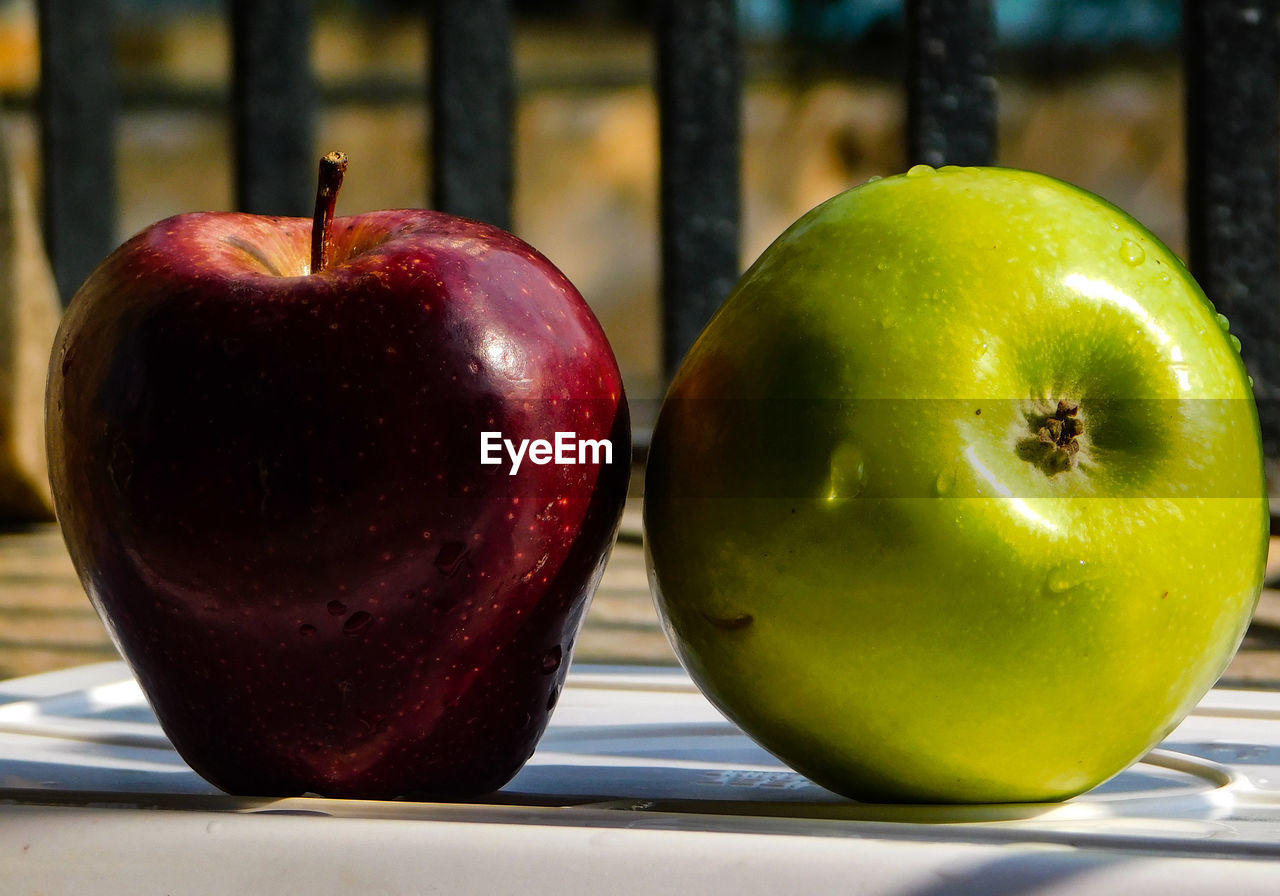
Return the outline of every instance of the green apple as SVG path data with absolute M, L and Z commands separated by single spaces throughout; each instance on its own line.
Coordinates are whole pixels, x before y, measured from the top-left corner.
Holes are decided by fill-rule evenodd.
M 646 483 L 645 519 L 651 583 L 667 634 L 692 677 L 721 710 L 780 759 L 831 790 L 857 799 L 949 803 L 1059 800 L 1083 792 L 1126 768 L 1169 733 L 1216 681 L 1241 641 L 1260 591 L 1269 534 L 1256 405 L 1235 338 L 1179 260 L 1138 222 L 1095 196 L 1042 175 L 1013 170 L 919 167 L 836 196 L 795 222 L 749 269 L 688 354 L 668 392 L 654 432 Z

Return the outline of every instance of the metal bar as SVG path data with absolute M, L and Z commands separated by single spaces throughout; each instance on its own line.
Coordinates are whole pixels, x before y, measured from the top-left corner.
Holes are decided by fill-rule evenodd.
M 997 98 L 992 62 L 996 39 L 993 0 L 908 0 L 906 7 L 908 55 L 907 112 L 907 155 L 910 164 L 991 165 L 997 157 Z
M 1280 265 L 1280 15 L 1275 4 L 1246 0 L 1185 0 L 1183 10 L 1186 117 L 1188 245 L 1191 269 L 1208 296 L 1232 324 L 1232 332 L 1238 336 L 1259 404 L 1265 452 L 1270 459 L 1280 457 Z
M 60 295 L 66 303 L 95 266 L 115 247 L 117 211 L 116 172 L 116 83 L 112 45 L 111 0 L 40 0 L 38 8 L 41 55 L 39 109 L 42 133 L 41 152 L 43 174 L 44 234 Z
M 430 76 L 432 175 L 433 204 L 441 210 L 511 229 L 512 223 L 514 73 L 511 0 L 435 0 L 431 25 Z
M 314 201 L 316 164 L 319 156 L 316 144 L 317 90 L 310 62 L 312 3 L 308 0 L 233 0 L 230 11 L 233 57 L 233 116 L 236 204 L 243 211 L 262 214 L 309 216 Z
M 657 6 L 657 88 L 659 104 L 663 354 L 664 371 L 669 378 L 715 310 L 727 296 L 739 274 L 742 64 L 735 0 L 660 0 Z

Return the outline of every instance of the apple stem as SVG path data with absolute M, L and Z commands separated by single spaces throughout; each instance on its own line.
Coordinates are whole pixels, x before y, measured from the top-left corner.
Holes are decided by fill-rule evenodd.
M 1031 423 L 1036 435 L 1018 442 L 1019 455 L 1038 466 L 1050 477 L 1075 468 L 1082 447 L 1081 440 L 1085 432 L 1084 422 L 1079 416 L 1079 403 L 1069 399 L 1058 400 L 1055 412 Z
M 319 162 L 318 184 L 314 214 L 311 247 L 311 273 L 322 271 L 328 259 L 331 225 L 335 210 L 337 197 L 348 163 L 346 154 L 337 150 L 326 154 Z

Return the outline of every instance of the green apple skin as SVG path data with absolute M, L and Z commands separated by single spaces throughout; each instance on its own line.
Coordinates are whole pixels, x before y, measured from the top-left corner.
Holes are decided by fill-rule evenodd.
M 819 784 L 857 800 L 928 803 L 1052 802 L 1086 791 L 1126 768 L 1166 736 L 1219 678 L 1242 639 L 1260 591 L 1269 534 L 1257 411 L 1236 341 L 1179 260 L 1139 223 L 1097 197 L 1045 176 L 1007 169 L 920 168 L 840 194 L 799 219 L 750 268 L 696 342 L 671 385 L 655 428 L 646 480 L 645 529 L 651 583 L 666 632 L 683 664 L 714 704 L 775 755 Z M 1077 403 L 1082 432 L 1067 467 L 1038 437 L 1060 400 Z

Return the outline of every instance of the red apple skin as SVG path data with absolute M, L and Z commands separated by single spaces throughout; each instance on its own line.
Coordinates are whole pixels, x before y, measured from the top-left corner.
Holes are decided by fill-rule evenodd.
M 47 400 L 51 479 L 65 540 L 83 583 L 178 751 L 207 781 L 233 794 L 452 798 L 484 794 L 505 785 L 531 754 L 550 717 L 582 619 L 616 534 L 629 476 L 630 431 L 621 376 L 600 325 L 569 281 L 533 248 L 499 229 L 432 211 L 386 211 L 333 221 L 333 261 L 308 276 L 311 221 L 219 213 L 186 214 L 155 224 L 113 253 L 86 282 L 68 308 L 53 350 Z M 513 439 L 552 439 L 556 430 L 613 442 L 613 463 L 523 465 L 480 465 L 482 430 Z

